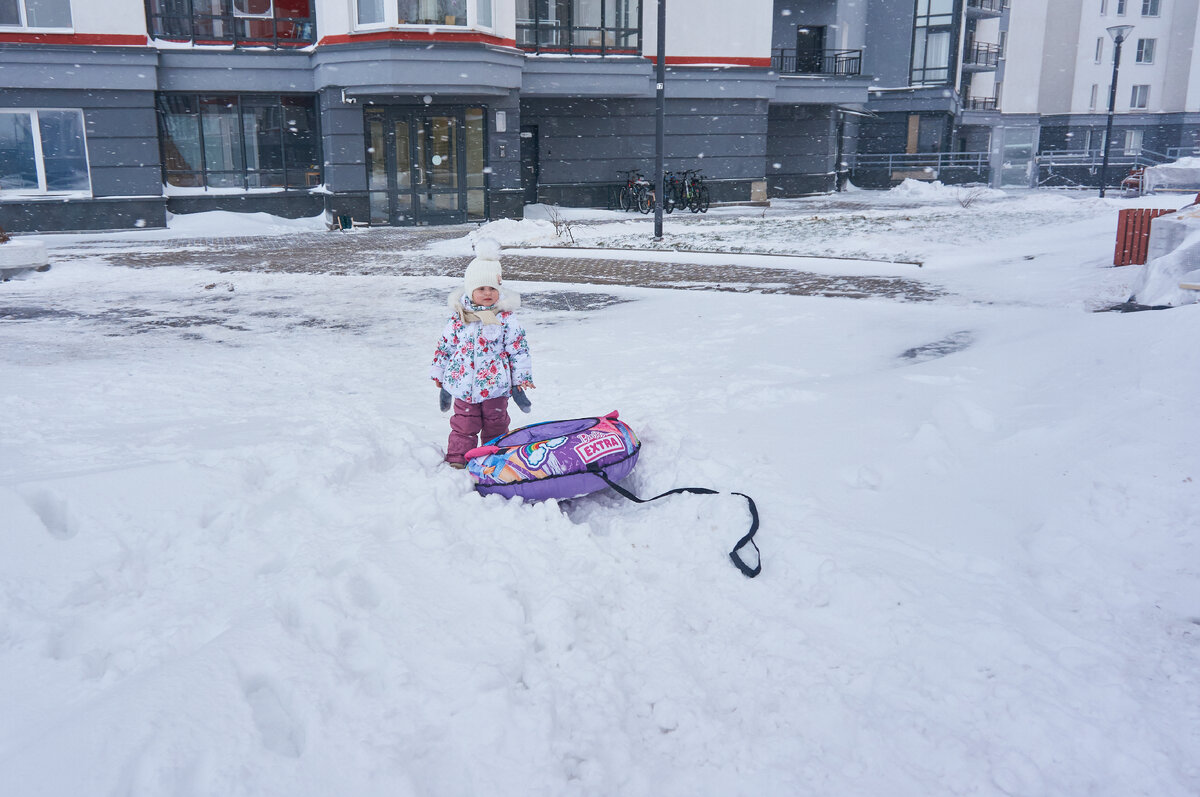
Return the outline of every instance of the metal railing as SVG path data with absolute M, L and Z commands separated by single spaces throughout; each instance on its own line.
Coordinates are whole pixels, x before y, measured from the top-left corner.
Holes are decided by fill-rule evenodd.
M 964 66 L 972 66 L 992 68 L 998 67 L 1002 54 L 1001 47 L 997 44 L 972 42 L 964 49 Z
M 985 152 L 932 152 L 928 153 L 847 153 L 843 158 L 842 168 L 851 172 L 860 171 L 885 172 L 894 179 L 897 173 L 925 172 L 933 179 L 939 179 L 944 170 L 971 170 L 982 176 L 991 174 L 993 153 Z M 1044 150 L 1030 159 L 1037 168 L 1047 170 L 1049 175 L 1071 175 L 1075 169 L 1084 169 L 1094 175 L 1100 171 L 1103 164 L 1103 151 L 1099 149 L 1080 150 Z M 1108 160 L 1109 175 L 1120 175 L 1122 170 L 1161 165 L 1193 154 L 1200 155 L 1200 147 L 1171 147 L 1163 154 L 1149 149 L 1126 150 L 1115 141 Z M 1061 173 L 1054 172 L 1055 168 L 1069 170 Z M 1023 160 L 1016 165 L 1027 162 Z
M 962 107 L 967 110 L 998 110 L 998 99 L 994 97 L 966 97 L 962 103 Z
M 939 153 L 857 153 L 844 155 L 844 161 L 848 169 L 885 169 L 889 171 L 907 171 L 927 169 L 939 170 L 947 168 L 966 168 L 985 171 L 989 165 L 990 154 L 986 152 L 941 152 Z
M 1035 157 L 1040 166 L 1082 166 L 1092 168 L 1100 168 L 1103 164 L 1103 149 L 1089 149 L 1087 150 L 1044 150 Z M 1115 142 L 1109 153 L 1109 165 L 1128 166 L 1154 166 L 1175 160 L 1168 154 L 1160 153 L 1147 149 L 1127 150 Z
M 968 11 L 979 11 L 999 14 L 1008 8 L 1009 0 L 967 0 L 966 7 Z
M 771 60 L 772 68 L 777 72 L 783 74 L 808 74 L 850 76 L 860 75 L 862 67 L 862 50 L 824 50 L 802 51 L 782 48 L 772 54 Z

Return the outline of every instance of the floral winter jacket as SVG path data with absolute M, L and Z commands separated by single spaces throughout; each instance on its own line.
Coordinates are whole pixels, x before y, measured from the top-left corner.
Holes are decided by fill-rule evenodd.
M 464 321 L 464 312 L 476 312 L 486 309 L 475 306 L 465 294 L 451 294 L 447 302 L 453 313 L 444 330 L 436 350 L 430 372 L 431 378 L 439 382 L 454 398 L 473 403 L 510 395 L 512 388 L 533 388 L 531 358 L 525 331 L 512 312 L 520 306 L 520 295 L 506 290 L 494 307 L 498 324 L 484 324 L 480 321 Z

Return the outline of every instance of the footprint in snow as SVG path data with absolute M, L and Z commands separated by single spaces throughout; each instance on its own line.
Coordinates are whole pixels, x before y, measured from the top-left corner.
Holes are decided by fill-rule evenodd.
M 23 496 L 27 504 L 39 518 L 51 536 L 64 540 L 73 538 L 78 532 L 78 525 L 71 511 L 66 498 L 47 490 L 35 490 L 27 493 Z
M 305 735 L 303 729 L 295 720 L 278 692 L 267 678 L 251 678 L 244 685 L 244 693 L 251 710 L 253 719 L 262 739 L 265 748 L 271 751 L 288 757 L 297 758 L 303 754 L 305 747 Z

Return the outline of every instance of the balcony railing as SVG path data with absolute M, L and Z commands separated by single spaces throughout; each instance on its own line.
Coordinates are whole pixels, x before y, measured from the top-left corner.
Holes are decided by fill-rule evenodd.
M 967 12 L 976 16 L 999 16 L 1008 8 L 1009 0 L 967 0 L 966 5 Z
M 238 46 L 300 47 L 315 42 L 315 17 L 311 12 L 306 16 L 251 17 L 231 13 L 219 14 L 196 13 L 192 14 L 173 14 L 152 12 L 147 15 L 151 38 L 175 41 L 191 41 L 198 44 L 231 44 Z M 276 9 L 277 14 L 283 9 Z
M 599 55 L 639 54 L 641 33 L 639 28 L 570 26 L 561 21 L 540 19 L 534 20 L 520 19 L 516 26 L 518 47 L 527 51 L 542 53 L 553 53 Z
M 974 110 L 989 111 L 998 109 L 998 99 L 994 97 L 968 97 L 963 100 L 962 107 L 967 110 Z
M 781 74 L 800 74 L 854 76 L 860 75 L 862 66 L 862 50 L 790 50 L 782 48 L 772 54 L 772 69 Z
M 970 42 L 964 51 L 964 67 L 987 70 L 994 69 L 998 67 L 1002 52 L 999 45 L 988 43 Z

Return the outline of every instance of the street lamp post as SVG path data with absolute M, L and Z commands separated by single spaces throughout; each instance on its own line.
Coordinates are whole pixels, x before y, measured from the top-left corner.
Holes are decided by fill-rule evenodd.
M 665 200 L 664 150 L 665 146 L 665 42 L 666 0 L 658 0 L 657 29 L 656 83 L 655 146 L 656 161 L 655 176 L 654 241 L 661 241 L 663 237 L 663 204 Z
M 1113 67 L 1108 102 L 1106 127 L 1100 175 L 1100 186 L 1099 197 L 1105 197 L 1107 173 L 1109 162 L 1113 122 L 1120 58 L 1122 46 L 1134 26 L 1129 25 L 1108 26 L 1107 31 L 1114 41 Z

